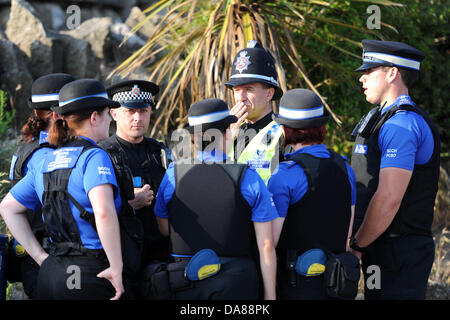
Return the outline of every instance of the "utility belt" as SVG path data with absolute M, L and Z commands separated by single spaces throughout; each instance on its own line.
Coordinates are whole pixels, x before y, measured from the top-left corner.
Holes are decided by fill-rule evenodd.
M 184 290 L 194 287 L 196 281 L 200 281 L 213 276 L 219 272 L 221 267 L 221 261 L 215 252 L 210 249 L 202 249 L 193 256 L 178 256 L 174 257 L 174 262 L 166 262 L 156 261 L 148 265 L 144 270 L 141 291 L 141 295 L 147 299 L 156 300 L 170 300 L 175 298 L 175 293 Z
M 287 249 L 286 252 L 285 269 L 289 272 L 289 287 L 297 287 L 297 277 L 322 277 L 324 281 L 324 289 L 328 296 L 336 299 L 351 300 L 355 298 L 358 291 L 358 285 L 360 277 L 360 265 L 359 260 L 356 256 L 349 252 L 337 253 L 327 252 L 319 248 L 315 248 L 306 251 L 299 255 L 299 250 Z
M 72 242 L 61 242 L 57 243 L 50 243 L 48 249 L 49 254 L 53 256 L 93 256 L 101 260 L 107 261 L 106 252 L 102 249 L 89 249 L 83 246 L 78 243 Z

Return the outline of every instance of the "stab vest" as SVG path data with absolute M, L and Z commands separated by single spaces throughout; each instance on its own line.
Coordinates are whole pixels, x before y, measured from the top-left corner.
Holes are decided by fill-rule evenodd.
M 320 158 L 304 153 L 295 154 L 289 159 L 294 161 L 301 166 L 307 178 L 308 184 L 308 189 L 302 199 L 289 207 L 284 223 L 277 248 L 281 255 L 288 250 L 295 250 L 300 254 L 310 249 L 316 248 L 337 253 L 345 252 L 351 217 L 351 188 L 345 162 L 340 155 L 329 150 L 331 158 Z
M 163 154 L 165 151 L 165 147 L 154 139 L 144 137 L 145 149 L 145 156 L 146 160 L 139 164 L 137 159 L 132 158 L 127 154 L 116 134 L 98 143 L 110 156 L 116 171 L 117 178 L 123 199 L 130 200 L 134 200 L 134 189 L 133 176 L 141 176 L 142 180 L 142 186 L 148 183 L 155 194 L 156 194 L 165 173 Z M 131 212 L 135 212 L 137 216 L 141 221 L 144 229 L 145 236 L 150 242 L 157 241 L 162 238 L 159 232 L 153 209 L 156 201 L 153 201 L 151 205 L 135 211 L 128 203 L 128 201 L 123 201 L 123 207 Z
M 24 176 L 25 165 L 34 152 L 42 148 L 55 148 L 55 147 L 46 142 L 40 144 L 40 139 L 35 139 L 30 142 L 23 142 L 17 149 L 12 161 L 11 166 L 10 173 L 11 187 L 18 183 Z M 31 228 L 36 237 L 41 241 L 41 238 L 45 236 L 45 229 L 43 225 L 42 218 L 42 214 L 41 209 L 35 212 L 31 210 L 27 209 L 26 212 L 26 216 L 29 222 Z
M 15 154 L 15 159 L 11 166 L 10 172 L 11 186 L 14 186 L 17 182 L 23 178 L 23 174 L 25 167 L 25 165 L 33 153 L 39 149 L 46 147 L 47 148 L 55 148 L 48 143 L 44 143 L 40 144 L 39 139 L 35 139 L 30 142 L 25 142 L 20 145 L 17 150 Z
M 69 204 L 69 198 L 80 212 L 80 217 L 84 220 L 90 223 L 92 227 L 96 230 L 95 225 L 95 220 L 94 215 L 86 211 L 70 194 L 68 190 L 69 177 L 78 160 L 82 153 L 90 149 L 99 147 L 84 139 L 74 139 L 62 145 L 62 148 L 77 147 L 82 147 L 82 150 L 71 167 L 66 169 L 56 169 L 50 172 L 43 173 L 44 183 L 44 191 L 42 199 L 43 204 L 42 209 L 44 220 L 44 225 L 53 242 L 56 246 L 60 245 L 60 248 L 64 247 L 64 251 L 68 251 L 60 254 L 66 253 L 72 249 L 76 249 L 81 251 L 86 250 L 82 245 L 79 231 L 77 227 L 71 210 Z
M 208 248 L 213 250 L 220 256 L 230 257 L 249 256 L 251 253 L 254 236 L 253 224 L 251 220 L 251 208 L 242 195 L 240 187 L 247 166 L 240 164 L 189 164 L 175 163 L 174 169 L 175 173 L 176 185 L 174 194 L 168 205 L 170 236 L 173 254 L 186 255 L 192 255 L 201 249 Z
M 353 233 L 356 233 L 362 222 L 369 203 L 378 187 L 381 158 L 381 152 L 378 146 L 378 137 L 381 126 L 399 110 L 405 110 L 415 112 L 422 116 L 429 126 L 433 134 L 434 144 L 433 153 L 429 161 L 422 165 L 415 164 L 410 182 L 408 186 L 399 209 L 390 225 L 387 229 L 384 234 L 393 234 L 406 235 L 410 234 L 425 235 L 431 235 L 431 226 L 433 219 L 434 205 L 435 197 L 437 192 L 440 166 L 440 138 L 438 130 L 424 110 L 418 107 L 404 104 L 399 106 L 394 106 L 378 118 L 370 135 L 366 138 L 358 134 L 355 141 L 355 149 L 360 148 L 363 152 L 354 152 L 352 156 L 351 165 L 355 172 L 357 184 L 357 199 L 355 211 L 355 220 Z

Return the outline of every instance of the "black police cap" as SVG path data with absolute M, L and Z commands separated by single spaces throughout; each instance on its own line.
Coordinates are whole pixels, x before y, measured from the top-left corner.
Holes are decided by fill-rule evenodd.
M 368 40 L 367 39 L 362 41 L 363 47 L 363 64 L 357 69 L 354 71 L 361 71 L 378 66 L 395 66 L 400 68 L 404 68 L 412 70 L 419 71 L 421 62 L 425 57 L 422 51 L 404 43 L 390 41 Z
M 299 129 L 303 129 L 322 126 L 328 122 L 330 117 L 319 96 L 311 90 L 303 89 L 292 89 L 285 93 L 280 100 L 279 113 L 272 115 L 273 120 L 280 124 L 284 125 L 291 128 Z
M 145 108 L 149 106 L 154 106 L 156 103 L 155 97 L 159 90 L 159 86 L 152 82 L 141 80 L 130 80 L 128 81 L 121 82 L 107 88 L 108 96 L 113 100 L 119 103 L 124 107 L 134 109 Z
M 28 106 L 32 109 L 44 110 L 49 109 L 52 107 L 58 106 L 59 100 L 59 92 L 62 87 L 66 84 L 75 80 L 77 80 L 69 74 L 61 73 L 53 73 L 38 78 L 33 82 L 31 90 L 31 96 L 28 100 Z
M 81 79 L 68 83 L 62 87 L 59 94 L 59 106 L 51 108 L 54 112 L 63 115 L 82 111 L 97 108 L 107 107 L 114 108 L 120 107 L 119 103 L 109 99 L 106 90 L 100 81 L 93 79 Z

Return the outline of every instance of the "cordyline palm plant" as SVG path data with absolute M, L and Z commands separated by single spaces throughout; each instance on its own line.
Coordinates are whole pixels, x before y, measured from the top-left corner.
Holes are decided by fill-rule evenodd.
M 383 0 L 357 1 L 288 1 L 282 0 L 270 1 L 222 0 L 211 1 L 195 0 L 161 0 L 142 12 L 144 17 L 130 32 L 137 32 L 147 20 L 158 14 L 163 16 L 152 35 L 144 46 L 127 59 L 112 72 L 125 77 L 145 62 L 161 52 L 164 56 L 152 65 L 150 80 L 163 85 L 156 109 L 163 107 L 157 114 L 157 118 L 153 123 L 151 134 L 166 135 L 169 130 L 181 126 L 186 122 L 188 106 L 197 101 L 207 98 L 215 97 L 223 99 L 232 105 L 231 91 L 226 89 L 224 84 L 229 78 L 234 57 L 238 51 L 245 47 L 248 39 L 257 40 L 273 56 L 283 91 L 295 87 L 306 87 L 320 94 L 310 79 L 302 58 L 306 56 L 325 66 L 344 73 L 351 72 L 328 57 L 307 47 L 307 43 L 313 41 L 323 42 L 340 51 L 360 59 L 360 55 L 356 55 L 336 42 L 344 43 L 353 46 L 360 46 L 359 42 L 347 37 L 348 31 L 356 31 L 381 37 L 380 35 L 367 29 L 365 24 L 367 17 L 365 10 L 360 15 L 359 23 L 351 24 L 347 19 L 356 12 L 348 12 L 351 2 L 363 2 L 391 6 L 401 6 L 401 4 Z M 340 122 L 322 96 L 325 105 L 335 121 Z M 341 29 L 336 34 L 328 30 L 329 26 Z M 285 70 L 289 70 L 292 79 L 287 82 Z M 327 12 L 333 12 L 331 19 Z M 385 27 L 394 28 L 382 23 Z

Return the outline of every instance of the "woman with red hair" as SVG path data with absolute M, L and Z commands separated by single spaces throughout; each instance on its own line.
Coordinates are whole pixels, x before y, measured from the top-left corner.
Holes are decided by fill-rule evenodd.
M 285 155 L 286 161 L 281 163 L 268 183 L 268 189 L 272 194 L 279 216 L 273 223 L 273 232 L 279 259 L 277 286 L 277 296 L 281 299 L 328 299 L 324 286 L 324 269 L 326 253 L 331 252 L 338 254 L 348 250 L 347 240 L 350 236 L 356 195 L 355 177 L 351 168 L 342 156 L 330 150 L 323 144 L 326 134 L 326 124 L 329 119 L 329 115 L 324 108 L 321 100 L 313 91 L 302 89 L 293 89 L 284 94 L 280 102 L 279 113 L 274 115 L 273 119 L 282 126 L 285 136 L 284 144 L 292 147 L 294 152 Z

